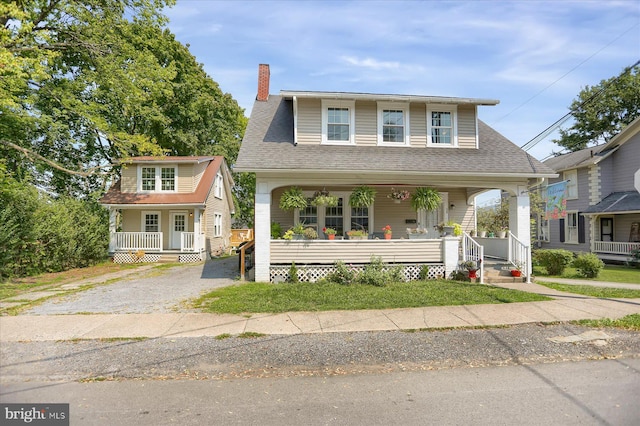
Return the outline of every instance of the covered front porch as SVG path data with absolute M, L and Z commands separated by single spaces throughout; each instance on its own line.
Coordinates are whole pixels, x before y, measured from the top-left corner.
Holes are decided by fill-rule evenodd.
M 165 258 L 181 262 L 194 262 L 204 260 L 206 249 L 206 241 L 202 224 L 202 210 L 198 208 L 183 209 L 173 208 L 166 208 L 160 209 L 156 208 L 152 209 L 110 209 L 110 229 L 109 252 L 116 263 L 157 262 Z
M 405 265 L 406 276 L 415 275 L 422 266 L 428 265 L 431 277 L 449 277 L 452 272 L 459 269 L 461 261 L 482 261 L 484 250 L 481 240 L 469 236 L 476 228 L 476 221 L 474 201 L 476 195 L 491 189 L 501 189 L 509 192 L 509 237 L 502 239 L 494 238 L 491 245 L 508 261 L 523 268 L 523 277 L 531 277 L 530 250 L 529 199 L 527 181 L 507 182 L 483 182 L 476 180 L 473 184 L 464 179 L 449 178 L 445 180 L 433 179 L 426 181 L 416 177 L 403 177 L 406 182 L 387 184 L 383 175 L 370 179 L 368 184 L 376 189 L 375 201 L 367 208 L 351 207 L 348 201 L 351 190 L 362 182 L 352 181 L 329 184 L 326 179 L 309 174 L 296 183 L 307 195 L 319 190 L 327 191 L 341 199 L 337 207 L 309 207 L 291 212 L 281 210 L 278 205 L 281 194 L 292 185 L 289 179 L 258 179 L 256 187 L 255 224 L 256 247 L 254 259 L 256 281 L 281 280 L 293 261 L 298 268 L 310 269 L 310 281 L 324 277 L 335 261 L 341 261 L 356 268 L 368 264 L 373 256 L 380 257 L 384 263 Z M 393 188 L 412 191 L 421 186 L 435 188 L 443 197 L 441 205 L 434 211 L 414 211 L 407 200 L 398 201 L 389 196 Z M 299 222 L 319 233 L 317 239 L 301 240 L 285 240 L 272 237 L 272 226 L 275 222 L 284 231 Z M 444 236 L 438 226 L 449 222 L 459 223 L 464 234 L 456 237 Z M 348 234 L 351 229 L 362 229 L 366 235 L 364 240 L 354 240 Z M 322 229 L 331 227 L 336 230 L 336 239 L 330 241 Z M 383 229 L 388 226 L 392 229 L 392 239 L 385 239 Z

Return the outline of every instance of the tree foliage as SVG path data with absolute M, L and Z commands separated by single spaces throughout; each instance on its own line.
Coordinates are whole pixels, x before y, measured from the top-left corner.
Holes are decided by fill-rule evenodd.
M 161 12 L 163 7 L 173 4 L 173 0 L 21 0 L 0 6 L 0 47 L 0 156 L 18 179 L 33 175 L 38 185 L 58 194 L 80 195 L 103 191 L 105 186 L 119 170 L 114 160 L 137 155 L 223 155 L 231 165 L 235 161 L 246 123 L 242 110 L 229 94 L 224 94 L 185 47 L 164 26 L 167 20 Z
M 53 272 L 90 265 L 106 258 L 108 246 L 108 223 L 106 211 L 94 201 L 80 200 L 68 197 L 54 199 L 47 195 L 39 192 L 29 182 L 19 182 L 6 172 L 4 165 L 0 162 L 0 279 L 13 276 L 23 276 L 46 272 Z
M 632 67 L 627 68 L 618 76 L 602 81 L 596 86 L 584 88 L 570 106 L 576 122 L 568 129 L 560 129 L 560 139 L 553 141 L 571 152 L 586 148 L 587 146 L 607 142 L 627 125 L 640 115 L 640 65 L 636 64 Z

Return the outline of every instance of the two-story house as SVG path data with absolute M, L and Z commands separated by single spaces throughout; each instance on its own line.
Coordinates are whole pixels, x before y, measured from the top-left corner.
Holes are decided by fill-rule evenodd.
M 631 250 L 640 249 L 640 194 L 634 186 L 634 178 L 640 180 L 640 118 L 637 118 L 607 143 L 551 158 L 543 163 L 559 173 L 559 177 L 548 182 L 550 184 L 563 180 L 567 181 L 566 201 L 566 217 L 558 219 L 545 221 L 543 217 L 538 218 L 538 239 L 542 248 L 561 248 L 576 252 L 594 252 L 603 260 L 622 261 L 628 260 Z
M 229 245 L 231 216 L 235 210 L 231 190 L 234 181 L 222 156 L 169 156 L 164 157 L 133 157 L 122 165 L 121 177 L 99 201 L 110 211 L 110 241 L 109 250 L 115 262 L 158 261 L 164 256 L 183 262 L 203 261 L 207 254 L 216 255 L 225 251 Z
M 303 277 L 312 280 L 322 277 L 336 259 L 355 266 L 369 262 L 372 255 L 379 256 L 385 261 L 406 265 L 410 276 L 421 265 L 428 264 L 430 276 L 447 275 L 456 267 L 459 239 L 440 238 L 440 233 L 432 233 L 428 239 L 414 240 L 407 232 L 419 227 L 431 232 L 435 225 L 452 221 L 460 224 L 467 233 L 475 228 L 474 197 L 487 190 L 500 189 L 510 193 L 510 239 L 504 239 L 505 253 L 514 241 L 526 248 L 530 255 L 530 236 L 528 180 L 555 177 L 555 173 L 478 119 L 478 107 L 497 105 L 498 100 L 431 96 L 282 90 L 278 95 L 269 95 L 269 66 L 259 65 L 258 93 L 234 170 L 256 173 L 255 220 L 255 279 L 259 281 L 277 280 L 293 261 L 304 272 Z M 336 206 L 317 207 L 310 203 L 306 207 L 284 212 L 279 207 L 280 196 L 293 185 L 301 188 L 310 201 L 315 191 L 326 191 L 339 198 Z M 413 211 L 410 201 L 389 199 L 392 189 L 413 192 L 424 187 L 434 189 L 440 193 L 442 201 L 438 209 Z M 285 229 L 301 221 L 316 229 L 320 235 L 318 240 L 296 241 L 271 239 L 270 226 L 273 221 Z M 325 226 L 336 229 L 338 236 L 343 236 L 351 229 L 366 229 L 373 237 L 365 242 L 346 239 L 327 240 L 321 237 Z M 365 207 L 348 205 L 353 189 L 363 185 L 376 190 L 374 203 Z M 392 230 L 393 239 L 387 240 L 376 236 L 388 224 Z

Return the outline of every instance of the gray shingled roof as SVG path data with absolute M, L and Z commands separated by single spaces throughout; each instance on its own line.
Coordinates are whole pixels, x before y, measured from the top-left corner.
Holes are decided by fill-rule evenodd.
M 626 191 L 622 192 L 615 192 L 610 194 L 597 204 L 589 207 L 583 212 L 584 214 L 607 213 L 634 212 L 640 212 L 640 194 L 636 191 Z
M 480 149 L 454 149 L 423 147 L 340 146 L 293 144 L 293 120 L 292 103 L 281 96 L 270 95 L 268 101 L 256 101 L 254 105 L 234 170 L 242 171 L 310 170 L 331 172 L 376 170 L 386 172 L 412 173 L 431 173 L 459 175 L 494 175 L 538 177 L 556 176 L 554 171 L 531 156 L 482 121 L 478 122 Z

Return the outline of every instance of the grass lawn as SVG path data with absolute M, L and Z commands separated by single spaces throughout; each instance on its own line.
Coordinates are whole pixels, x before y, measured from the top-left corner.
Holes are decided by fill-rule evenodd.
M 631 314 L 619 319 L 614 320 L 610 319 L 590 320 L 585 320 L 577 321 L 578 324 L 590 327 L 613 327 L 632 330 L 640 330 L 640 314 Z
M 145 264 L 118 264 L 108 261 L 91 266 L 53 273 L 48 273 L 30 277 L 10 279 L 4 282 L 0 282 L 0 299 L 12 298 L 16 296 L 30 291 L 43 290 L 53 286 L 57 286 L 118 271 L 137 268 Z
M 560 291 L 584 295 L 592 297 L 603 298 L 640 298 L 640 285 L 638 290 L 632 289 L 623 289 L 599 287 L 587 285 L 571 285 L 555 283 L 542 282 L 538 282 L 538 284 Z
M 301 283 L 291 284 L 247 283 L 218 289 L 195 300 L 192 305 L 206 312 L 219 313 L 273 313 L 297 311 L 383 309 L 415 307 L 481 304 L 493 304 L 550 300 L 549 298 L 535 294 L 483 285 L 451 281 L 416 281 L 404 283 L 392 283 L 382 287 L 363 285 L 342 285 L 331 283 Z
M 538 276 L 577 279 L 583 279 L 595 281 L 617 282 L 622 283 L 638 284 L 640 288 L 640 269 L 636 268 L 631 268 L 626 266 L 616 265 L 606 265 L 597 278 L 590 279 L 585 278 L 578 274 L 575 268 L 570 267 L 566 268 L 562 275 L 548 275 L 544 267 L 534 266 L 534 275 Z

